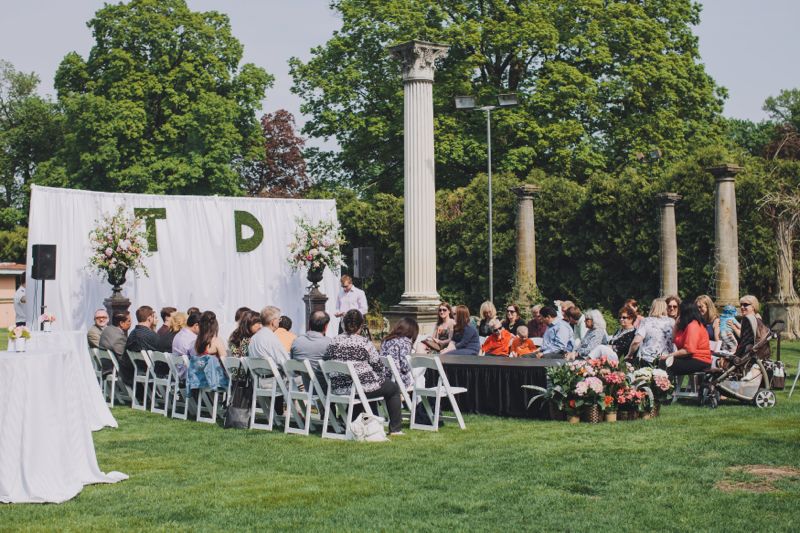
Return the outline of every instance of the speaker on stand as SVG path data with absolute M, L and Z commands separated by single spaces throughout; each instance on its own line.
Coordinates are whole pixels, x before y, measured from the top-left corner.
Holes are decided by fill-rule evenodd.
M 45 301 L 45 284 L 46 280 L 56 280 L 56 245 L 48 244 L 36 244 L 32 246 L 32 259 L 31 276 L 33 279 L 41 281 L 41 314 L 45 313 L 46 306 Z M 35 323 L 40 323 L 37 319 Z

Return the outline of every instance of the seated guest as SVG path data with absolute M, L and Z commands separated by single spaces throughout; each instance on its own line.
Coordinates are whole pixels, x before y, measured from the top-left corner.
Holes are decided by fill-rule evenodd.
M 652 366 L 664 354 L 672 351 L 673 341 L 673 330 L 675 321 L 667 315 L 668 310 L 666 300 L 662 298 L 657 298 L 652 301 L 649 316 L 643 319 L 630 346 L 626 359 L 636 363 L 640 366 Z
M 453 339 L 447 349 L 442 352 L 454 355 L 478 355 L 481 348 L 478 331 L 471 322 L 469 308 L 464 305 L 458 305 L 455 310 L 456 317 L 453 332 Z
M 575 356 L 582 358 L 588 358 L 592 350 L 608 341 L 608 337 L 606 329 L 606 324 L 604 318 L 599 310 L 592 309 L 585 312 L 585 324 L 587 328 L 587 332 L 581 340 L 576 352 L 573 352 Z
M 737 350 L 738 342 L 733 329 L 734 327 L 740 329 L 741 325 L 736 319 L 736 308 L 731 304 L 724 306 L 719 324 L 720 338 L 722 342 L 721 351 L 733 353 Z
M 738 337 L 738 344 L 734 353 L 737 357 L 745 355 L 750 347 L 763 339 L 758 336 L 758 328 L 762 323 L 759 313 L 760 304 L 757 298 L 751 295 L 745 295 L 740 298 L 740 306 L 742 318 L 740 328 L 735 324 L 731 324 L 732 329 Z M 758 357 L 762 359 L 770 357 L 770 348 L 768 344 L 758 351 Z
M 171 353 L 174 339 L 179 332 L 186 326 L 187 314 L 176 311 L 169 316 L 170 324 L 170 331 L 164 335 L 160 335 L 159 346 L 159 351 L 166 353 Z
M 481 348 L 482 352 L 487 355 L 502 356 L 509 356 L 510 346 L 513 336 L 509 331 L 503 328 L 501 322 L 495 318 L 489 323 L 492 330 L 492 334 L 486 338 Z
M 695 302 L 688 301 L 681 304 L 680 315 L 675 328 L 674 344 L 677 350 L 660 356 L 660 360 L 664 362 L 670 375 L 680 375 L 709 370 L 711 363 L 711 356 L 708 333 L 703 323 L 703 318 Z
M 189 353 L 189 367 L 187 373 L 186 386 L 189 391 L 193 389 L 204 388 L 223 390 L 227 388 L 229 380 L 221 363 L 221 358 L 227 354 L 225 344 L 218 336 L 218 324 L 215 313 L 211 311 L 204 311 L 200 317 L 198 336 Z
M 261 312 L 261 317 L 263 326 L 251 339 L 248 348 L 248 357 L 264 359 L 270 358 L 275 362 L 278 367 L 282 367 L 284 361 L 288 360 L 288 353 L 274 331 L 278 329 L 281 314 L 280 309 L 274 306 L 266 306 Z
M 520 357 L 534 353 L 537 348 L 533 342 L 528 336 L 528 330 L 527 326 L 519 326 L 517 329 L 517 336 L 513 339 L 510 350 L 510 354 L 513 356 Z
M 171 321 L 170 319 L 171 315 L 177 311 L 177 309 L 173 307 L 163 307 L 160 312 L 162 320 L 163 325 L 158 329 L 157 334 L 160 336 L 167 335 L 171 330 Z
M 247 312 L 255 312 L 247 306 L 242 306 L 235 311 L 234 318 L 234 323 L 231 328 L 232 332 L 236 330 L 243 315 Z
M 200 309 L 197 307 L 189 307 L 186 312 L 187 316 L 191 316 L 192 314 L 196 314 L 200 315 L 201 313 Z
M 480 337 L 487 337 L 492 334 L 492 329 L 489 323 L 496 318 L 496 309 L 494 305 L 491 301 L 484 301 L 480 307 L 479 313 L 481 318 L 478 327 L 478 332 Z
M 389 427 L 390 435 L 402 435 L 401 397 L 399 385 L 387 378 L 387 370 L 380 359 L 379 355 L 372 342 L 359 334 L 364 323 L 363 315 L 357 309 L 351 309 L 345 313 L 343 320 L 344 332 L 333 339 L 327 349 L 324 359 L 333 361 L 352 362 L 359 379 L 368 398 L 383 397 L 386 403 L 389 415 Z M 348 395 L 352 385 L 352 379 L 348 376 L 339 374 L 331 376 L 331 385 L 334 394 Z
M 575 348 L 579 347 L 583 338 L 587 334 L 588 328 L 585 322 L 585 316 L 577 306 L 574 305 L 564 310 L 564 320 L 570 325 L 573 330 L 574 344 Z
M 679 311 L 681 303 L 681 299 L 675 295 L 670 295 L 665 298 L 667 309 L 667 316 L 671 318 L 675 321 L 677 321 L 679 315 Z
M 88 343 L 91 348 L 100 348 L 99 343 L 102 332 L 108 325 L 108 321 L 109 317 L 107 311 L 103 308 L 96 310 L 94 314 L 94 324 L 88 329 L 87 336 Z
M 380 355 L 392 359 L 399 372 L 402 382 L 398 384 L 408 390 L 413 387 L 414 381 L 414 376 L 410 362 L 411 352 L 419 331 L 418 323 L 413 318 L 403 318 L 398 321 L 393 329 L 382 341 L 381 346 Z M 391 374 L 387 375 L 391 378 Z
M 696 298 L 695 302 L 703 319 L 703 323 L 707 330 L 710 341 L 720 341 L 720 321 L 718 312 L 714 303 L 710 296 L 706 295 L 701 295 Z
M 157 320 L 155 312 L 150 306 L 141 306 L 136 312 L 137 324 L 127 337 L 126 349 L 131 351 L 154 350 L 158 351 L 160 338 L 154 330 L 155 324 Z
M 573 351 L 574 341 L 574 333 L 569 323 L 563 319 L 558 319 L 556 309 L 549 306 L 545 306 L 540 310 L 540 314 L 548 326 L 542 341 L 542 346 L 532 353 L 538 358 L 561 359 L 567 353 Z
M 237 328 L 230 334 L 228 342 L 230 355 L 239 358 L 247 356 L 249 343 L 251 339 L 262 327 L 261 317 L 259 313 L 249 310 L 245 310 L 239 317 L 237 321 Z
M 278 328 L 275 330 L 275 334 L 281 342 L 288 353 L 290 350 L 293 342 L 297 336 L 291 332 L 292 324 L 292 319 L 285 315 L 280 317 L 278 324 Z
M 507 330 L 513 335 L 517 335 L 517 328 L 526 324 L 520 315 L 520 310 L 517 304 L 508 304 L 506 311 L 506 317 L 502 323 L 502 327 Z
M 319 363 L 323 358 L 328 347 L 332 339 L 326 336 L 327 331 L 330 320 L 330 316 L 324 311 L 317 311 L 313 312 L 309 318 L 308 328 L 305 334 L 298 336 L 291 345 L 290 354 L 291 359 L 302 361 L 307 360 L 309 361 L 320 385 L 323 389 L 323 392 L 327 392 L 327 383 L 321 371 Z M 310 379 L 303 377 L 304 387 L 309 391 L 310 383 Z
M 113 352 L 119 364 L 120 370 L 120 374 L 125 384 L 132 385 L 133 381 L 133 367 L 129 358 L 125 355 L 125 351 L 127 342 L 127 334 L 132 323 L 130 312 L 114 312 L 111 325 L 104 328 L 99 341 L 99 348 Z M 113 364 L 109 361 L 103 359 L 103 373 L 111 373 L 113 370 Z
M 634 298 L 629 298 L 625 303 L 623 307 L 627 306 L 633 309 L 635 318 L 633 319 L 632 324 L 634 328 L 638 328 L 643 318 L 639 313 L 639 306 L 637 300 L 633 299 Z
M 187 316 L 186 324 L 176 335 L 173 339 L 172 349 L 172 353 L 180 355 L 188 355 L 192 345 L 195 343 L 199 329 L 200 313 L 195 313 Z
M 437 315 L 437 321 L 434 327 L 434 334 L 429 338 L 423 340 L 423 344 L 433 351 L 438 352 L 446 348 L 449 344 L 452 338 L 453 332 L 453 328 L 455 323 L 452 317 L 452 308 L 449 303 L 442 301 L 439 305 Z
M 547 325 L 540 315 L 540 311 L 543 306 L 540 304 L 536 304 L 531 309 L 532 316 L 531 320 L 527 323 L 528 335 L 531 338 L 542 338 L 547 329 Z
M 609 340 L 607 344 L 600 345 L 589 353 L 589 358 L 594 359 L 598 359 L 604 356 L 611 360 L 617 361 L 626 357 L 629 351 L 637 329 L 632 326 L 632 318 L 636 314 L 632 307 L 625 305 L 619 311 L 618 318 L 620 323 L 619 327 Z

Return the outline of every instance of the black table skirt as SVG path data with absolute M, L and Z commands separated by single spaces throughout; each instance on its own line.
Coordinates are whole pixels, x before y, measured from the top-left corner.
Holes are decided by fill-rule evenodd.
M 537 393 L 520 387 L 527 384 L 531 385 L 546 386 L 546 368 L 559 363 L 548 360 L 513 359 L 492 357 L 462 356 L 453 356 L 441 355 L 443 365 L 451 386 L 468 388 L 467 392 L 457 395 L 456 399 L 462 412 L 508 417 L 549 419 L 548 409 L 540 401 L 529 409 L 526 408 L 529 399 Z

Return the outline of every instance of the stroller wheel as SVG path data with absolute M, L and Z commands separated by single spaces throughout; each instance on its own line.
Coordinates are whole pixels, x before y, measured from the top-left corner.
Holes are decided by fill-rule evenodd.
M 772 390 L 765 389 L 760 389 L 757 393 L 754 399 L 756 406 L 760 408 L 771 408 L 775 406 L 776 402 L 776 397 Z
M 719 391 L 715 388 L 707 386 L 703 386 L 701 393 L 701 404 L 710 408 L 715 409 L 718 407 L 720 399 L 720 395 Z

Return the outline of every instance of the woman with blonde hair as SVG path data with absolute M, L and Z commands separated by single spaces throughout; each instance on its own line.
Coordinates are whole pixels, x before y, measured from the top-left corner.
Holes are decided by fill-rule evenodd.
M 634 361 L 634 354 L 640 365 L 647 366 L 653 366 L 662 354 L 672 352 L 673 342 L 673 329 L 676 321 L 667 315 L 667 301 L 662 298 L 657 298 L 652 301 L 649 316 L 643 319 L 638 329 L 626 357 L 627 361 Z
M 703 319 L 704 326 L 706 329 L 710 339 L 713 341 L 720 341 L 720 321 L 718 312 L 714 303 L 710 296 L 706 295 L 701 295 L 696 298 L 695 302 Z
M 480 337 L 487 337 L 493 333 L 490 323 L 492 320 L 496 318 L 497 312 L 494 304 L 490 301 L 484 301 L 480 307 L 479 313 L 481 319 L 478 326 L 478 332 Z
M 186 324 L 188 317 L 186 313 L 176 311 L 170 315 L 171 319 L 169 329 L 165 334 L 161 335 L 159 343 L 159 351 L 166 353 L 172 353 L 172 344 L 175 337 Z

